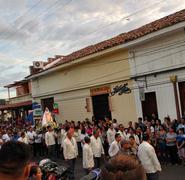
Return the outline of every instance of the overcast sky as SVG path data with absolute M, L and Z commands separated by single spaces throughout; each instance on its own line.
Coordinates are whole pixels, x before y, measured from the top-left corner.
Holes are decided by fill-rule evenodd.
M 46 61 L 48 57 L 52 57 L 56 55 L 65 55 L 88 45 L 93 44 L 112 37 L 121 33 L 131 30 L 147 23 L 165 16 L 185 8 L 185 0 L 0 0 L 0 5 L 1 9 L 0 14 L 0 98 L 7 98 L 7 90 L 2 87 L 14 81 L 23 79 L 27 75 L 29 74 L 29 67 L 33 61 L 38 60 Z

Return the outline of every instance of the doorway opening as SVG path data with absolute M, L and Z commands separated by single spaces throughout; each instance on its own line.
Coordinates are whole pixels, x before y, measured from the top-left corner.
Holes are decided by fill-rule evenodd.
M 100 95 L 92 96 L 92 100 L 93 108 L 94 116 L 96 120 L 104 120 L 105 118 L 106 117 L 110 119 L 112 118 L 111 112 L 109 106 L 109 94 L 104 94 Z
M 185 82 L 180 82 L 178 83 L 179 89 L 180 98 L 181 108 L 182 116 L 184 116 L 185 114 Z
M 147 117 L 150 121 L 152 117 L 152 114 L 155 114 L 157 118 L 158 116 L 158 111 L 157 106 L 156 93 L 154 92 L 148 92 L 150 93 L 145 93 L 145 101 L 142 101 L 142 108 L 143 114 L 143 118 Z
M 52 97 L 50 98 L 41 99 L 41 103 L 43 112 L 44 112 L 46 107 L 48 108 L 51 113 L 53 110 L 54 98 Z

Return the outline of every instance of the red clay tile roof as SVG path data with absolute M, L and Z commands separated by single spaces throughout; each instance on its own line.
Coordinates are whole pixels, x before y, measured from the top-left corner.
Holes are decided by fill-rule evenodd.
M 151 33 L 162 29 L 173 25 L 181 22 L 185 21 L 185 9 L 184 9 L 180 11 L 162 18 L 147 24 L 137 29 L 124 33 L 121 34 L 117 36 L 101 42 L 84 48 L 74 52 L 68 55 L 64 56 L 62 60 L 53 66 L 50 68 L 52 68 L 59 65 L 64 64 L 83 57 L 93 54 L 112 47 L 131 41 Z

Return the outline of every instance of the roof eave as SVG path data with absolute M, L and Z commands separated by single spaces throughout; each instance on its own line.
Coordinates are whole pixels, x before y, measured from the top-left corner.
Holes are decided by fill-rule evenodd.
M 110 48 L 96 53 L 83 57 L 61 65 L 53 67 L 44 71 L 39 72 L 39 73 L 26 77 L 26 79 L 34 79 L 56 71 L 59 70 L 64 69 L 71 66 L 81 63 L 85 61 L 87 62 L 87 61 L 100 56 L 110 53 L 116 50 L 127 49 L 138 45 L 144 43 L 148 41 L 159 37 L 160 36 L 167 34 L 171 32 L 177 31 L 185 27 L 185 22 L 181 22 L 176 24 L 159 30 L 143 36 L 134 40 L 124 43 L 120 45 L 115 46 Z

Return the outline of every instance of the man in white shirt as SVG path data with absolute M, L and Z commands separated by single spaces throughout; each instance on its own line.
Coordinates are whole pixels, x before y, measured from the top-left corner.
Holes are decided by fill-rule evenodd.
M 30 127 L 28 132 L 27 133 L 28 143 L 31 145 L 35 144 L 34 143 L 35 137 L 36 135 L 35 130 L 34 132 L 32 127 Z
M 27 133 L 28 144 L 30 145 L 34 154 L 35 157 L 35 142 L 34 142 L 36 134 L 35 131 L 34 132 L 32 127 L 30 127 L 28 132 Z
M 129 140 L 130 136 L 133 136 L 137 145 L 141 144 L 140 143 L 139 137 L 135 134 L 133 129 L 131 128 L 129 128 L 129 132 L 128 132 L 126 140 L 130 141 Z
M 5 142 L 7 142 L 11 140 L 10 136 L 8 134 L 8 130 L 6 133 L 6 130 L 2 136 L 2 140 Z
M 66 137 L 66 133 L 67 134 L 65 129 L 64 126 L 62 126 L 61 131 L 61 147 L 63 150 L 63 143 Z
M 159 178 L 159 173 L 161 170 L 161 166 L 157 157 L 155 151 L 153 147 L 149 142 L 150 142 L 149 135 L 145 134 L 143 136 L 143 142 L 139 145 L 138 150 L 138 158 L 140 159 L 141 163 L 144 168 L 146 172 L 147 178 L 147 180 L 158 180 Z
M 90 145 L 90 139 L 87 135 L 84 139 L 85 145 L 84 143 L 83 150 L 83 167 L 85 171 L 86 174 L 90 174 L 89 173 L 92 169 L 94 166 L 94 162 L 92 149 Z
M 113 128 L 113 124 L 111 124 L 110 127 L 107 132 L 107 139 L 110 147 L 111 144 L 115 139 L 116 130 Z
M 121 136 L 121 140 L 123 140 L 127 139 L 127 136 L 125 130 L 124 132 L 124 127 L 121 123 L 119 126 L 119 131 L 118 132 Z
M 19 137 L 17 141 L 22 142 L 26 144 L 28 144 L 28 142 L 27 138 L 25 134 L 25 132 L 21 132 L 21 136 Z
M 116 133 L 115 138 L 115 139 L 111 144 L 108 152 L 110 157 L 113 157 L 114 156 L 119 152 L 120 148 L 121 135 L 118 133 Z
M 100 168 L 100 164 L 102 155 L 104 155 L 104 149 L 102 143 L 102 142 L 99 136 L 100 135 L 100 131 L 101 130 L 97 129 L 93 131 L 93 134 L 90 139 L 91 139 L 91 144 L 90 144 L 92 149 L 93 155 L 94 156 L 95 168 Z
M 48 152 L 49 158 L 53 158 L 55 155 L 55 143 L 56 145 L 55 140 L 55 134 L 51 126 L 47 126 L 47 130 L 48 130 L 45 135 L 45 142 L 48 149 Z
M 41 130 L 37 130 L 36 132 L 35 141 L 35 154 L 37 157 L 38 152 L 41 157 L 42 155 L 42 144 L 43 136 Z
M 67 134 L 63 144 L 63 150 L 64 158 L 66 161 L 69 169 L 68 173 L 69 171 L 69 180 L 74 180 L 75 163 L 75 161 L 78 155 L 78 152 L 77 143 L 74 137 L 73 138 L 74 133 L 74 129 L 70 128 L 67 132 Z

